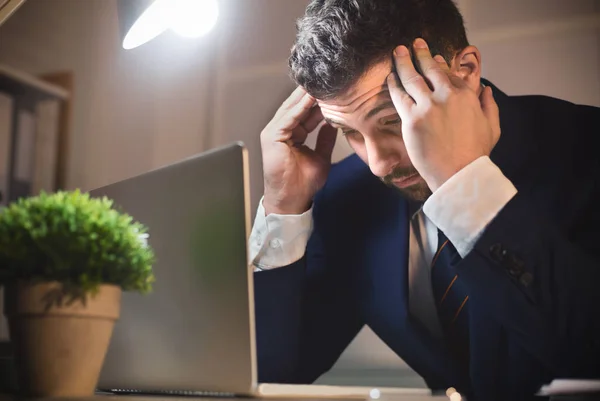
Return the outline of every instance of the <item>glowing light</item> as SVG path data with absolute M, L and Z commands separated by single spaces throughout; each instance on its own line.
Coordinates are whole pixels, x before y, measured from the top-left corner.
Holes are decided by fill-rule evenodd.
M 170 0 L 174 3 L 174 10 L 171 23 L 171 29 L 181 36 L 190 38 L 203 36 L 213 29 L 216 24 L 219 14 L 218 4 L 216 0 Z
M 207 34 L 216 24 L 219 14 L 218 0 L 155 0 L 134 23 L 123 40 L 123 49 L 131 49 L 137 47 L 151 40 L 165 31 L 170 29 L 179 35 L 188 38 L 195 38 Z
M 370 392 L 370 398 L 373 399 L 379 399 L 381 395 L 381 393 L 379 389 L 371 389 Z
M 123 49 L 131 49 L 137 47 L 149 41 L 159 35 L 170 27 L 171 18 L 168 16 L 172 13 L 173 5 L 167 0 L 157 0 L 150 5 L 134 23 L 126 35 L 123 41 Z

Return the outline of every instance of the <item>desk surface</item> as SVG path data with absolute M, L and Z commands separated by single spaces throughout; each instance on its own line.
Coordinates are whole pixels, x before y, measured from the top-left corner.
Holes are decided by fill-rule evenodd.
M 195 399 L 203 401 L 224 401 L 228 399 L 245 399 L 243 398 L 212 397 L 170 396 L 149 396 L 127 395 L 106 395 L 96 395 L 92 397 L 70 398 L 36 398 L 31 400 L 40 401 L 191 401 Z M 447 396 L 428 396 L 412 394 L 405 395 L 388 395 L 380 397 L 380 401 L 416 401 L 439 400 L 448 400 Z M 244 398 L 248 400 L 267 401 L 317 401 L 322 400 L 330 401 L 334 400 L 345 401 L 357 401 L 356 398 L 296 398 L 270 398 Z M 5 394 L 0 394 L 0 401 L 23 401 L 24 399 L 11 395 Z
M 70 398 L 35 398 L 35 401 L 114 401 L 190 401 L 196 398 L 203 401 L 224 401 L 228 399 L 226 398 L 196 397 L 161 396 L 150 396 L 116 395 L 97 395 L 92 397 Z M 13 396 L 0 394 L 0 401 L 23 401 L 23 399 Z M 263 400 L 276 401 L 309 401 L 309 399 L 295 399 L 291 398 L 281 399 L 270 398 Z M 253 400 L 262 400 L 264 399 L 257 398 Z M 315 399 L 310 399 L 310 401 L 315 401 Z M 357 401 L 355 399 L 351 401 Z

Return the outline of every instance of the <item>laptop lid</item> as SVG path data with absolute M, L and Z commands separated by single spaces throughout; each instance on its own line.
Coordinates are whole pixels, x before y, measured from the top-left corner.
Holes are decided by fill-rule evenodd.
M 235 394 L 251 394 L 256 386 L 256 368 L 253 294 L 251 277 L 252 271 L 248 264 L 247 247 L 250 225 L 249 184 L 247 151 L 242 143 L 235 143 L 141 175 L 90 191 L 91 196 L 107 196 L 132 217 L 148 227 L 148 242 L 155 250 L 157 261 L 153 268 L 156 279 L 152 293 L 145 295 L 123 292 L 120 318 L 115 326 L 98 385 L 100 390 L 124 390 L 138 392 L 197 392 Z

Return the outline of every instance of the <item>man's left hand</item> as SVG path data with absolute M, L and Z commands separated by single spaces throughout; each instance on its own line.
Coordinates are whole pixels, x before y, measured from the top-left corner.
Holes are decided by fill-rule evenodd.
M 479 95 L 460 78 L 451 72 L 444 59 L 440 55 L 432 56 L 424 40 L 418 38 L 414 43 L 414 53 L 423 75 L 418 73 L 405 46 L 399 46 L 394 52 L 395 71 L 388 76 L 387 81 L 392 100 L 402 121 L 403 138 L 411 162 L 430 187 L 433 192 L 460 170 L 481 156 L 488 156 L 500 137 L 499 111 L 490 87 L 485 87 Z

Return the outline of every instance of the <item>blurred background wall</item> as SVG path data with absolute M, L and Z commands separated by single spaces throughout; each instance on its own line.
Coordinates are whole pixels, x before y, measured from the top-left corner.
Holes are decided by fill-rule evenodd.
M 303 14 L 307 0 L 221 0 L 221 15 L 217 26 L 206 38 L 185 40 L 167 33 L 138 48 L 127 51 L 120 46 L 115 0 L 28 0 L 0 29 L 0 63 L 36 75 L 65 71 L 71 72 L 74 78 L 68 152 L 66 156 L 66 187 L 87 190 L 125 178 L 235 140 L 244 140 L 250 151 L 252 203 L 253 212 L 263 191 L 259 134 L 280 104 L 295 87 L 287 76 L 287 58 L 295 33 L 294 21 Z M 482 51 L 484 76 L 508 94 L 544 94 L 600 107 L 600 0 L 460 0 L 458 4 L 466 19 L 469 40 Z M 347 382 L 384 383 L 421 386 L 423 382 L 366 327 L 322 381 L 332 383 Z M 351 152 L 341 138 L 337 143 L 334 157 L 337 161 Z

